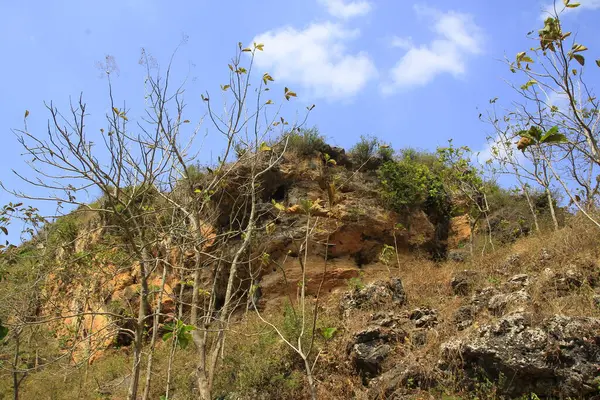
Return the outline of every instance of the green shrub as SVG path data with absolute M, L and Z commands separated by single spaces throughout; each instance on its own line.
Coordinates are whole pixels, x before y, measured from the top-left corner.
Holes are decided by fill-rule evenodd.
M 215 394 L 224 398 L 233 398 L 228 396 L 238 396 L 243 394 L 247 398 L 252 398 L 258 393 L 268 398 L 298 398 L 302 387 L 302 374 L 297 356 L 293 352 L 279 337 L 275 331 L 262 325 L 254 319 L 250 319 L 244 329 L 245 335 L 230 338 L 230 345 L 226 348 L 222 366 L 217 374 L 215 384 Z M 297 323 L 287 309 L 286 316 L 282 319 L 276 318 L 275 323 L 282 328 L 284 334 L 293 333 L 298 329 Z M 288 336 L 292 343 L 296 342 Z
M 365 164 L 374 158 L 384 162 L 392 161 L 394 152 L 392 148 L 388 145 L 382 142 L 378 138 L 368 135 L 366 136 L 361 136 L 360 141 L 351 148 L 349 153 L 353 161 L 359 166 Z
M 393 148 L 392 148 L 387 145 L 383 145 L 381 143 L 378 149 L 378 157 L 384 162 L 392 161 L 394 157 L 394 152 Z
M 317 152 L 322 150 L 325 145 L 325 138 L 321 135 L 316 127 L 307 129 L 303 129 L 285 134 L 288 141 L 288 149 L 292 152 L 302 155 L 312 155 Z
M 397 211 L 401 211 L 418 208 L 424 205 L 436 180 L 426 165 L 417 163 L 406 159 L 396 162 L 392 161 L 384 163 L 380 169 L 379 174 L 383 188 L 383 196 L 390 206 Z
M 400 151 L 400 160 L 406 160 L 425 165 L 432 171 L 434 171 L 439 167 L 440 163 L 438 158 L 435 154 L 425 151 L 419 150 L 412 148 L 407 148 Z
M 72 248 L 75 240 L 79 233 L 79 224 L 76 214 L 69 214 L 57 218 L 53 223 L 49 224 L 44 228 L 47 230 L 47 244 L 51 249 L 55 249 L 62 247 Z
M 350 278 L 347 281 L 347 285 L 349 290 L 352 291 L 362 290 L 365 286 L 365 284 L 363 280 L 364 272 L 360 270 L 359 276 Z

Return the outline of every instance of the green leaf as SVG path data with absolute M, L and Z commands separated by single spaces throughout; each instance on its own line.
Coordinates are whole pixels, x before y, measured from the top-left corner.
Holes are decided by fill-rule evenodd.
M 285 207 L 283 204 L 277 202 L 273 199 L 272 198 L 272 203 L 277 210 L 281 211 L 285 211 L 286 208 Z
M 30 113 L 29 110 L 26 110 L 24 116 L 24 118 L 27 118 L 28 117 Z
M 321 331 L 322 336 L 327 340 L 331 340 L 334 336 L 338 329 L 339 328 L 333 327 L 330 327 L 326 328 L 322 328 Z
M 575 52 L 580 52 L 588 50 L 589 49 L 585 46 L 580 44 L 573 44 L 572 51 L 572 52 L 577 53 Z
M 228 90 L 230 87 L 230 85 L 221 85 L 221 89 L 224 91 Z
M 568 8 L 576 8 L 580 6 L 580 3 L 572 3 L 564 5 Z
M 249 52 L 253 51 L 249 48 L 245 48 L 240 51 L 244 52 Z
M 572 58 L 573 57 L 581 66 L 584 66 L 585 64 L 585 59 L 582 55 L 578 54 L 573 54 Z
M 272 148 L 269 146 L 264 142 L 263 142 L 260 147 L 260 151 L 264 152 L 268 151 L 272 151 Z
M 290 97 L 297 97 L 296 93 L 291 91 L 287 91 L 285 94 L 285 99 L 289 101 Z
M 6 227 L 2 226 L 0 226 L 0 230 L 6 235 L 8 235 L 8 229 Z
M 9 331 L 8 328 L 2 325 L 2 321 L 0 319 L 0 340 L 2 340 L 7 336 Z
M 542 142 L 542 143 L 549 144 L 555 144 L 566 143 L 567 139 L 565 135 L 559 133 L 548 136 Z
M 521 89 L 526 90 L 533 85 L 538 83 L 537 81 L 532 79 L 533 80 L 529 80 L 528 82 L 521 86 Z
M 600 67 L 600 59 L 596 60 L 595 61 L 598 67 Z
M 532 63 L 534 62 L 533 59 L 526 54 L 526 52 L 522 52 L 518 53 L 516 58 L 518 63 L 523 62 Z
M 254 46 L 257 50 L 262 51 L 264 50 L 264 44 L 260 43 L 261 44 L 256 44 L 255 42 Z
M 544 142 L 548 137 L 554 135 L 558 133 L 558 126 L 555 126 L 551 128 L 539 139 L 541 141 L 539 142 Z
M 264 104 L 269 105 L 274 104 L 272 100 L 269 100 Z
M 265 73 L 262 78 L 265 85 L 267 85 L 268 81 L 274 81 L 274 80 L 269 73 Z
M 536 126 L 531 126 L 528 132 L 531 137 L 538 141 L 541 139 L 542 133 L 541 129 L 540 128 Z

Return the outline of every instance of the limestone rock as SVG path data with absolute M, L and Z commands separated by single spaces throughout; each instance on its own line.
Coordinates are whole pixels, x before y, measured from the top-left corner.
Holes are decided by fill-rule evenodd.
M 442 345 L 443 360 L 448 364 L 460 365 L 469 377 L 476 379 L 482 372 L 490 380 L 498 383 L 501 393 L 512 398 L 535 392 L 538 397 L 567 398 L 583 398 L 597 392 L 598 365 L 600 364 L 600 320 L 595 318 L 556 316 L 549 318 L 538 324 L 534 324 L 530 314 L 522 313 L 513 313 L 500 318 L 497 322 L 483 326 L 465 338 L 451 341 Z

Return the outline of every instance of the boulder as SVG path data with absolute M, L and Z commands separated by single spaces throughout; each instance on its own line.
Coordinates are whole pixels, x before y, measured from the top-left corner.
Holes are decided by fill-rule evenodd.
M 424 307 L 413 310 L 408 318 L 415 323 L 415 327 L 420 328 L 430 328 L 438 324 L 438 320 L 437 316 L 438 314 L 437 310 L 425 307 Z
M 465 296 L 470 294 L 473 290 L 475 277 L 477 276 L 477 272 L 468 270 L 460 271 L 451 278 L 450 284 L 452 288 L 452 292 L 456 295 Z
M 356 333 L 353 338 L 352 347 L 352 361 L 357 372 L 365 379 L 371 378 L 378 375 L 381 371 L 381 365 L 391 351 L 391 347 L 389 343 L 392 339 L 389 330 L 376 326 L 372 326 Z
M 342 297 L 340 305 L 343 312 L 347 315 L 350 310 L 371 308 L 388 303 L 392 303 L 396 305 L 400 306 L 406 303 L 406 294 L 403 287 L 402 282 L 399 278 L 392 278 L 389 282 L 381 281 L 369 284 L 361 288 L 358 287 L 351 291 L 345 293 Z
M 431 395 L 423 391 L 436 385 L 437 381 L 435 374 L 428 365 L 411 357 L 407 357 L 398 362 L 393 368 L 374 379 L 369 383 L 370 389 L 368 395 L 369 399 L 426 399 L 435 398 Z
M 465 262 L 469 255 L 468 251 L 463 250 L 459 249 L 453 249 L 448 251 L 447 258 L 449 261 L 453 261 L 459 263 Z
M 474 383 L 483 375 L 498 385 L 501 394 L 513 398 L 532 393 L 540 397 L 563 398 L 586 398 L 598 391 L 598 367 L 600 363 L 600 320 L 595 318 L 554 316 L 537 324 L 533 323 L 531 314 L 519 312 L 501 317 L 497 322 L 485 325 L 470 334 L 466 338 L 453 340 L 442 345 L 443 366 L 459 366 Z
M 395 343 L 404 341 L 408 334 L 404 327 L 405 324 L 408 320 L 396 313 L 390 312 L 386 313 L 377 313 L 371 316 L 368 327 L 355 333 L 349 345 L 349 350 L 354 368 L 361 376 L 365 385 L 369 379 L 379 375 L 382 371 L 382 365 L 392 350 Z
M 466 306 L 462 306 L 458 309 L 454 315 L 454 322 L 458 329 L 459 330 L 463 330 L 467 328 L 473 324 L 476 312 L 475 307 L 468 305 Z

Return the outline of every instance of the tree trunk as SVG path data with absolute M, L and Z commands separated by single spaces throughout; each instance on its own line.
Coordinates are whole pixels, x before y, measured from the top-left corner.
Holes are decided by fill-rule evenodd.
M 165 287 L 167 269 L 166 265 L 163 265 L 163 271 L 160 290 L 155 312 L 154 312 L 152 332 L 152 336 L 148 355 L 146 371 L 146 378 L 144 390 L 142 397 L 142 400 L 148 400 L 151 382 L 151 378 L 153 361 L 153 355 L 155 347 L 158 329 L 161 310 L 161 306 L 164 292 L 164 285 Z
M 469 217 L 470 219 L 469 241 L 469 246 L 471 258 L 474 254 L 474 231 L 476 224 L 477 221 L 474 221 L 473 218 Z
M 206 375 L 204 375 L 205 371 L 198 371 L 198 376 L 197 381 L 199 394 L 201 400 L 212 400 L 210 383 L 208 379 L 207 380 Z
M 18 373 L 17 369 L 19 362 L 19 351 L 20 347 L 19 332 L 15 337 L 15 354 L 12 367 L 13 371 L 12 375 L 13 379 L 13 400 L 19 400 L 19 390 L 20 382 L 18 378 Z
M 556 217 L 554 205 L 552 197 L 550 190 L 546 186 L 545 190 L 547 198 L 549 208 L 553 223 L 554 229 L 556 232 L 559 228 L 559 225 Z
M 144 260 L 140 260 L 140 281 L 141 285 L 140 294 L 140 301 L 138 313 L 138 317 L 135 331 L 134 344 L 134 355 L 131 379 L 128 391 L 127 400 L 136 400 L 138 391 L 141 366 L 141 360 L 144 330 L 145 324 L 147 304 L 148 287 L 146 265 L 146 261 L 144 256 Z
M 303 357 L 308 382 L 312 400 L 316 400 L 317 398 L 316 388 L 315 386 L 311 368 L 310 364 L 307 358 Z
M 540 230 L 539 224 L 535 208 L 528 190 L 527 189 L 523 184 L 522 187 L 524 193 L 533 218 L 535 230 L 537 232 L 541 231 Z

